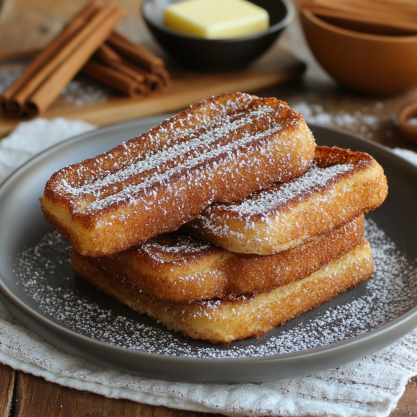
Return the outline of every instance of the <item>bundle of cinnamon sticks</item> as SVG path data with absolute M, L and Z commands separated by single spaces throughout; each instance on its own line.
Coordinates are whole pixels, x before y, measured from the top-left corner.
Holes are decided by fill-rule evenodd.
M 41 51 L 26 69 L 20 78 L 5 91 L 1 97 L 1 111 L 8 116 L 17 117 L 27 116 L 32 117 L 43 113 L 59 95 L 63 89 L 76 74 L 81 71 L 107 84 L 132 97 L 149 94 L 165 90 L 170 84 L 169 76 L 165 69 L 163 61 L 138 44 L 134 43 L 114 30 L 116 25 L 124 16 L 123 10 L 112 2 L 104 6 L 97 0 L 92 0 L 63 30 L 46 48 Z
M 169 75 L 165 68 L 164 61 L 154 55 L 144 47 L 134 43 L 116 31 L 113 31 L 105 43 L 99 47 L 92 57 L 83 68 L 82 72 L 132 97 L 145 96 L 157 92 L 165 91 L 171 84 Z
M 302 0 L 299 4 L 299 8 L 307 10 L 329 22 L 348 29 L 369 33 L 388 35 L 417 35 L 417 2 L 414 0 Z

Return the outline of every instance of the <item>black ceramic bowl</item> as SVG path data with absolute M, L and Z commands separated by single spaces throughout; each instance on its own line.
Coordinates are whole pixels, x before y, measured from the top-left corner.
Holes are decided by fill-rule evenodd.
M 163 13 L 166 6 L 179 0 L 146 0 L 142 7 L 142 15 L 151 33 L 163 48 L 177 60 L 185 66 L 194 69 L 205 71 L 212 71 L 235 70 L 246 66 L 256 59 L 270 47 L 293 18 L 294 8 L 290 0 L 250 0 L 254 3 L 268 11 L 270 19 L 270 27 L 265 31 L 258 34 L 243 37 L 227 39 L 206 39 L 183 34 L 164 27 L 163 20 Z

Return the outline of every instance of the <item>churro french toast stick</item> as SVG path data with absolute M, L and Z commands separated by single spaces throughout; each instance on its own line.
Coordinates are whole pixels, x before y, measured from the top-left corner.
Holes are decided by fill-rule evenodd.
M 95 266 L 85 257 L 73 252 L 72 265 L 76 273 L 95 287 L 140 313 L 145 313 L 168 328 L 180 332 L 189 338 L 206 340 L 215 343 L 227 344 L 235 340 L 261 335 L 297 316 L 370 278 L 373 272 L 373 263 L 369 242 L 364 238 L 361 244 L 330 262 L 319 270 L 304 279 L 264 292 L 248 296 L 242 296 L 235 299 L 215 299 L 193 303 L 175 303 L 155 300 L 138 291 L 113 280 Z
M 361 213 L 367 213 L 382 204 L 386 197 L 388 190 L 387 181 L 382 168 L 369 154 L 337 148 L 317 147 L 313 163 L 307 172 L 286 182 L 275 184 L 268 189 L 256 192 L 245 199 L 231 204 L 214 203 L 193 221 L 184 226 L 185 230 L 220 247 L 234 252 L 267 255 L 290 249 L 306 242 L 353 219 Z
M 122 283 L 127 287 L 143 293 L 154 299 L 176 302 L 193 302 L 216 298 L 232 298 L 243 295 L 266 291 L 304 278 L 322 267 L 330 261 L 357 246 L 363 239 L 364 215 L 360 216 L 348 223 L 319 237 L 313 241 L 293 249 L 269 256 L 238 254 L 219 248 L 185 234 L 174 232 L 157 236 L 144 244 L 107 257 L 87 258 L 90 263 L 114 280 Z
M 58 230 L 73 248 L 81 254 L 91 256 L 109 255 L 145 242 L 151 237 L 174 230 L 197 216 L 213 201 L 231 202 L 245 197 L 253 192 L 270 186 L 277 181 L 285 181 L 304 172 L 309 167 L 314 155 L 314 139 L 301 115 L 291 109 L 283 102 L 273 98 L 261 98 L 244 94 L 237 93 L 221 95 L 194 105 L 149 131 L 101 155 L 62 169 L 53 175 L 46 185 L 44 194 L 40 201 L 45 216 Z

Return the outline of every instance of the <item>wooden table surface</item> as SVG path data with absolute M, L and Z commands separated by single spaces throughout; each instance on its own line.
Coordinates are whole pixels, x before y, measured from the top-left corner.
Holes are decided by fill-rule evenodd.
M 309 65 L 306 77 L 299 81 L 257 92 L 258 95 L 274 96 L 287 101 L 290 105 L 303 106 L 327 117 L 329 125 L 369 139 L 389 147 L 400 147 L 417 151 L 417 145 L 409 143 L 402 138 L 395 125 L 395 117 L 401 107 L 413 100 L 417 100 L 417 90 L 393 97 L 369 97 L 345 90 L 328 78 L 311 59 L 303 42 L 294 28 L 282 41 L 296 50 Z M 40 378 L 0 365 L 0 417 L 12 416 L 16 417 L 31 416 L 143 416 L 180 417 L 203 416 L 204 414 L 145 405 L 126 400 L 114 400 L 90 393 L 78 391 L 47 382 Z M 0 15 L 0 53 L 11 50 L 25 50 L 39 47 L 46 43 L 87 0 L 74 0 L 70 2 L 49 0 L 39 0 L 35 2 L 27 0 L 4 0 Z M 135 39 L 149 38 L 138 13 L 138 1 L 128 0 L 118 0 L 129 12 L 120 29 Z M 417 416 L 417 394 L 416 379 L 409 382 L 397 408 L 392 412 L 391 416 Z

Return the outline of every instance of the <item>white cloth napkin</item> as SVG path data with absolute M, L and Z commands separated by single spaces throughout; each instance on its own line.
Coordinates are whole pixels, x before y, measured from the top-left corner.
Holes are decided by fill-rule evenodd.
M 0 303 L 0 361 L 16 369 L 42 377 L 49 381 L 73 388 L 94 392 L 113 398 L 124 398 L 143 403 L 195 411 L 221 413 L 233 416 L 277 415 L 284 416 L 388 416 L 402 395 L 409 379 L 417 373 L 417 329 L 396 343 L 370 356 L 341 367 L 303 377 L 271 382 L 252 384 L 206 384 L 170 382 L 131 375 L 91 363 L 67 353 L 49 344 L 14 319 Z M 60 118 L 49 121 L 42 119 L 21 123 L 9 137 L 0 141 L 0 181 L 30 157 L 45 148 L 68 137 L 93 129 L 91 125 L 78 121 L 68 121 Z M 396 153 L 417 165 L 417 153 L 397 148 Z

